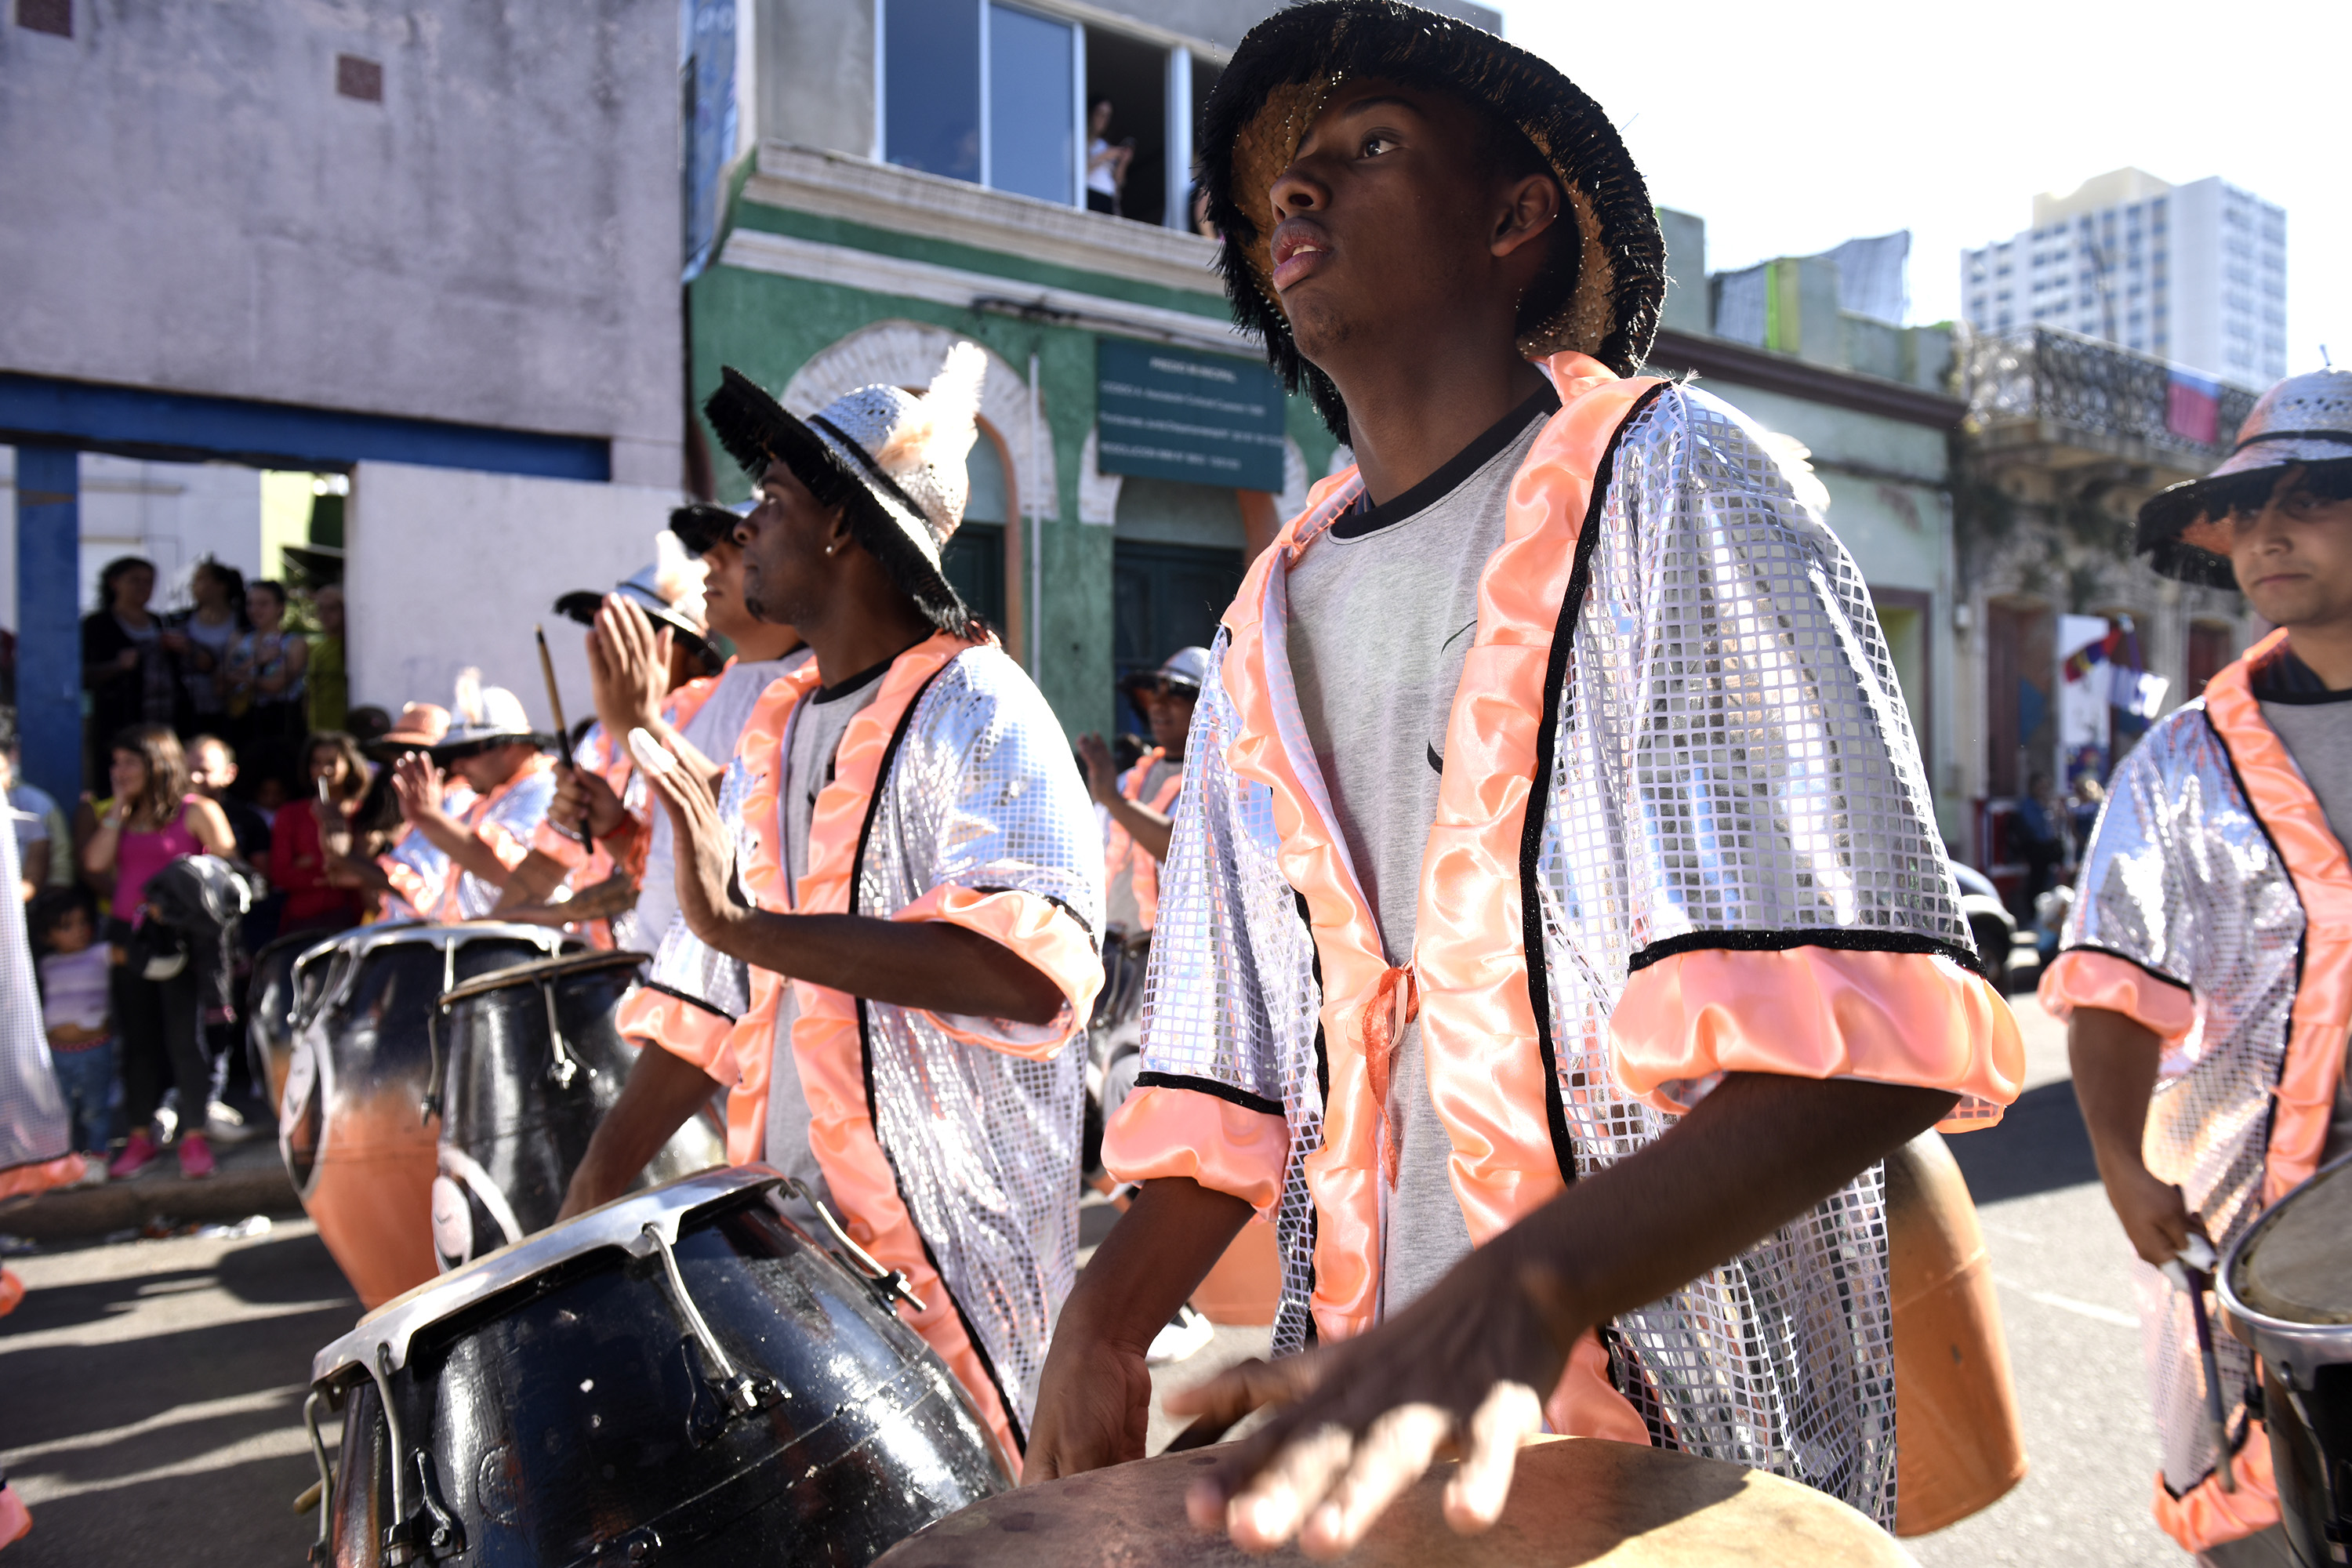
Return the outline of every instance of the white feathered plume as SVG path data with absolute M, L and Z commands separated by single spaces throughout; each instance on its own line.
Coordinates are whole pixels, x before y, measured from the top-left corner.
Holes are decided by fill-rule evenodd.
M 698 624 L 708 624 L 705 587 L 709 571 L 708 562 L 690 556 L 680 538 L 665 528 L 656 534 L 656 557 L 654 576 L 655 591 L 679 614 Z
M 479 726 L 485 722 L 485 712 L 481 672 L 478 667 L 466 667 L 460 670 L 456 679 L 453 711 L 458 725 Z
M 976 437 L 975 419 L 988 367 L 986 353 L 974 342 L 961 340 L 952 345 L 915 412 L 900 424 L 874 459 L 886 472 L 928 464 L 943 468 L 962 463 Z

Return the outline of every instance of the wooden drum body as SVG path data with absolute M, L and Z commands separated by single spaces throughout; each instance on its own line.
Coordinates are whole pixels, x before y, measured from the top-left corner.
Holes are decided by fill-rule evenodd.
M 1931 1130 L 1889 1155 L 1885 1163 L 1897 1411 L 1897 1534 L 1907 1537 L 1936 1531 L 1990 1505 L 2021 1480 L 2027 1468 L 2011 1368 L 1988 1255 L 1964 1178 L 1941 1137 Z
M 500 969 L 462 984 L 440 998 L 440 1129 L 431 1206 L 433 1244 L 439 1268 L 447 1270 L 552 1225 L 598 1122 L 619 1097 L 637 1054 L 614 1027 L 614 1009 L 646 955 L 625 951 L 572 953 Z M 698 1114 L 675 1133 L 631 1188 L 656 1185 L 727 1163 L 723 1134 Z
M 307 1002 L 315 1002 L 317 989 L 326 977 L 326 965 L 313 965 L 304 973 L 311 994 L 306 997 L 297 986 L 296 971 L 299 960 L 315 949 L 326 947 L 335 940 L 333 934 L 310 931 L 282 936 L 265 945 L 254 957 L 247 994 L 247 1047 L 253 1084 L 274 1112 L 280 1107 L 294 1050 L 295 1027 Z
M 437 999 L 460 982 L 499 968 L 555 955 L 564 947 L 561 932 L 527 926 L 481 923 L 454 926 L 404 924 L 366 927 L 305 952 L 292 969 L 295 992 L 313 998 L 298 1012 L 278 1121 L 281 1155 L 306 1211 L 363 1305 L 373 1307 L 436 1275 L 430 1215 L 439 1117 L 435 1108 Z
M 1482 1535 L 1456 1536 L 1443 1519 L 1439 1499 L 1453 1465 L 1439 1465 L 1388 1511 L 1344 1561 L 1352 1568 L 1907 1568 L 1910 1559 L 1883 1531 L 1848 1506 L 1793 1481 L 1720 1461 L 1607 1440 L 1570 1438 L 1542 1441 L 1521 1451 L 1509 1500 L 1496 1526 Z M 1184 1494 L 1198 1468 L 1213 1462 L 1214 1449 L 1163 1456 L 1058 1480 L 984 1500 L 912 1536 L 881 1558 L 885 1568 L 1240 1568 L 1246 1564 L 1300 1564 L 1307 1561 L 1293 1547 L 1263 1556 L 1244 1554 L 1222 1535 L 1196 1531 L 1185 1517 Z
M 390 1302 L 315 1358 L 308 1420 L 326 1495 L 313 1563 L 343 1568 L 434 1563 L 473 1568 L 782 1568 L 789 1563 L 862 1565 L 920 1526 L 1009 1486 L 1012 1478 L 953 1375 L 889 1305 L 897 1278 L 868 1279 L 781 1216 L 782 1178 L 761 1166 L 717 1170 L 614 1202 L 479 1259 Z M 342 1444 L 331 1470 L 317 1425 L 331 1407 L 342 1411 Z

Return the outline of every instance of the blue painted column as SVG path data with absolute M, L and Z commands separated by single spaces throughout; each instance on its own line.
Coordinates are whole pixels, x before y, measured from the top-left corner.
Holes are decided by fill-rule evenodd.
M 82 700 L 79 614 L 79 452 L 68 447 L 23 445 L 16 452 L 18 723 L 25 772 L 30 781 L 51 795 L 69 814 L 82 788 Z

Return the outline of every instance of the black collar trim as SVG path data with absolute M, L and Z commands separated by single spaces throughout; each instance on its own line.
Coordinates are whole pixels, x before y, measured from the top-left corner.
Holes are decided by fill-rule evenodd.
M 1403 521 L 1444 498 L 1517 439 L 1538 416 L 1547 417 L 1561 406 L 1557 392 L 1547 379 L 1544 386 L 1418 484 L 1386 503 L 1374 505 L 1362 494 L 1328 531 L 1337 538 L 1359 538 Z
M 2297 706 L 2318 706 L 2352 701 L 2352 689 L 2332 689 L 2292 651 L 2291 646 L 2283 646 L 2250 671 L 2250 689 L 2259 702 Z

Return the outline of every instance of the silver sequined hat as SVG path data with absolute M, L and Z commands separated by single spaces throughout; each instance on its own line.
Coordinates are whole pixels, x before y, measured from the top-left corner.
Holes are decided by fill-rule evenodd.
M 2231 453 L 2206 478 L 2173 485 L 2149 500 L 2139 511 L 2137 546 L 2159 573 L 2185 581 L 2225 587 L 2237 586 L 2228 557 L 2205 546 L 2219 540 L 2199 541 L 2200 525 L 2224 520 L 2233 510 L 2259 508 L 2270 494 L 2281 471 L 2291 466 L 2352 461 L 2352 371 L 2330 368 L 2287 378 L 2274 384 L 2258 401 L 2241 427 Z
M 708 569 L 684 538 L 673 530 L 663 530 L 655 536 L 656 560 L 609 590 L 637 604 L 657 626 L 668 626 L 680 640 L 698 651 L 707 647 L 707 618 L 703 590 Z M 554 601 L 554 610 L 583 625 L 592 626 L 606 595 L 591 590 L 575 590 Z
M 966 458 L 977 434 L 975 416 L 987 365 L 986 353 L 971 342 L 954 343 L 925 394 L 878 384 L 856 388 L 803 421 L 730 366 L 704 409 L 722 445 L 757 482 L 772 462 L 782 462 L 825 505 L 842 505 L 858 542 L 872 552 L 937 626 L 961 636 L 969 631 L 970 613 L 944 574 L 941 553 L 961 522 L 969 490 Z

